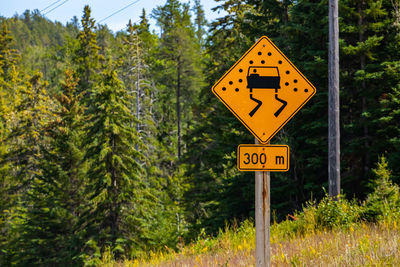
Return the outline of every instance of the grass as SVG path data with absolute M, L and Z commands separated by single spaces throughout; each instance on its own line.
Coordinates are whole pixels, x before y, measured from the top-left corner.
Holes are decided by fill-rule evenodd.
M 288 236 L 277 223 L 271 227 L 271 260 L 272 266 L 400 266 L 400 235 L 397 221 L 372 224 L 360 223 L 345 229 L 320 230 L 303 234 L 295 234 Z M 203 237 L 195 242 L 183 247 L 177 252 L 170 250 L 155 252 L 150 252 L 147 256 L 134 260 L 127 260 L 113 263 L 111 255 L 103 254 L 102 266 L 201 266 L 255 266 L 255 231 L 252 223 L 247 221 L 239 227 L 228 227 L 215 238 Z
M 390 181 L 390 175 L 385 158 L 381 157 L 375 170 L 376 178 L 373 182 L 374 191 L 369 194 L 366 200 L 361 203 L 355 200 L 349 201 L 343 196 L 339 196 L 336 200 L 327 196 L 318 202 L 312 200 L 307 203 L 301 212 L 296 212 L 288 219 L 279 223 L 274 223 L 271 228 L 271 260 L 272 266 L 400 266 L 400 235 L 398 226 L 400 222 L 400 187 Z M 210 237 L 203 234 L 195 241 L 185 246 L 181 246 L 176 250 L 166 248 L 162 251 L 151 251 L 136 259 L 114 262 L 111 251 L 106 251 L 102 256 L 102 266 L 112 267 L 143 266 L 255 266 L 255 231 L 253 223 L 246 221 L 239 226 L 226 227 L 215 237 Z

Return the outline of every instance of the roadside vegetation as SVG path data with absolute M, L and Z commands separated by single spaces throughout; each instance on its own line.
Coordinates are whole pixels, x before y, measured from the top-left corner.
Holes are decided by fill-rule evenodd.
M 337 201 L 327 196 L 319 202 L 312 200 L 308 202 L 301 212 L 296 212 L 280 223 L 274 221 L 271 227 L 271 264 L 276 266 L 400 266 L 400 233 L 399 229 L 400 219 L 400 208 L 399 187 L 389 180 L 390 172 L 387 168 L 386 160 L 383 156 L 374 172 L 377 178 L 371 182 L 375 189 L 364 202 L 350 201 L 341 195 Z M 162 250 L 145 253 L 136 259 L 114 262 L 110 250 L 102 256 L 102 266 L 255 266 L 255 230 L 253 221 L 247 220 L 239 225 L 235 223 L 220 230 L 216 236 L 212 237 L 202 233 L 197 240 L 185 246 L 181 245 L 177 251 L 166 247 Z
M 273 226 L 271 230 L 271 262 L 273 266 L 400 266 L 400 235 L 398 227 L 399 221 L 387 222 L 383 221 L 375 224 L 367 223 L 355 224 L 348 229 L 340 228 L 321 230 L 305 234 L 293 234 L 288 238 L 288 232 L 283 232 L 279 225 Z M 177 252 L 172 250 L 161 252 L 152 252 L 148 255 L 138 259 L 115 262 L 111 260 L 110 254 L 104 254 L 102 260 L 102 266 L 211 266 L 255 266 L 255 233 L 253 224 L 247 221 L 237 228 L 233 227 L 227 228 L 214 238 L 201 238 L 196 242 L 182 248 Z

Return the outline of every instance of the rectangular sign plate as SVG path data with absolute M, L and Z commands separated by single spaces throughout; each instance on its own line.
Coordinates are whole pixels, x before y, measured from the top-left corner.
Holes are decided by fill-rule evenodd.
M 284 172 L 289 170 L 289 147 L 286 145 L 264 145 L 246 144 L 242 144 L 238 146 L 237 157 L 237 166 L 240 171 L 275 171 Z

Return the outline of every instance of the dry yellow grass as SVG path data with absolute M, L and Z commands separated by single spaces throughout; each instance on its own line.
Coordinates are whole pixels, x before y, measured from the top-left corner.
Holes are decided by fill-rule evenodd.
M 396 222 L 392 223 L 370 224 L 357 225 L 346 230 L 335 230 L 310 233 L 303 236 L 295 236 L 285 239 L 278 233 L 272 231 L 271 244 L 272 266 L 400 266 L 400 234 Z M 166 252 L 150 253 L 148 257 L 131 261 L 115 262 L 103 258 L 103 266 L 180 266 L 208 266 L 254 266 L 255 261 L 254 254 L 254 228 L 247 226 L 240 232 L 233 232 L 229 230 L 217 238 L 200 240 L 196 243 L 186 246 L 179 252 L 170 251 Z

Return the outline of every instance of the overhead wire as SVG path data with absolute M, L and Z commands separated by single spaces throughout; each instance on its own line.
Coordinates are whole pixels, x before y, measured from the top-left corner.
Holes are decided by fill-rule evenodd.
M 115 15 L 128 8 L 133 5 L 137 3 L 142 0 L 136 0 L 131 3 L 113 13 L 97 22 L 99 23 L 102 22 Z M 64 4 L 70 0 L 64 0 L 65 1 L 61 3 L 45 13 L 42 15 L 46 15 L 53 11 Z M 41 12 L 42 12 L 58 3 L 59 2 L 63 0 L 57 0 L 48 6 L 41 10 Z M 135 24 L 141 20 L 138 20 L 133 23 Z M 124 31 L 127 27 L 127 26 L 123 28 Z
M 59 2 L 63 0 L 58 0 L 56 1 L 44 8 L 45 9 L 40 10 L 40 12 L 42 12 L 54 5 Z
M 122 8 L 119 10 L 104 18 L 99 21 L 98 22 L 98 23 L 102 22 L 115 15 L 129 7 L 138 2 L 142 0 L 135 0 L 135 1 Z
M 52 9 L 46 12 L 44 15 L 46 15 L 56 9 L 64 4 L 70 0 L 65 0 L 65 1 L 58 5 Z

